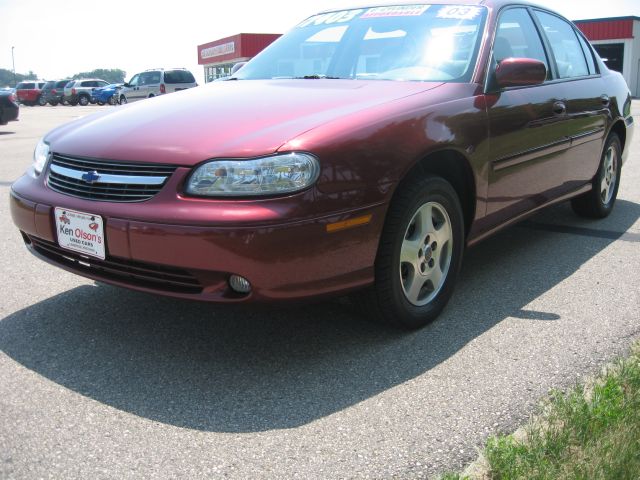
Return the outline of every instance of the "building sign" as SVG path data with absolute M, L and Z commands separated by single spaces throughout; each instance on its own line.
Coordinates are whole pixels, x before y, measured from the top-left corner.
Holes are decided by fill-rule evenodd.
M 235 53 L 235 42 L 230 42 L 203 49 L 201 52 L 201 58 L 206 59 Z

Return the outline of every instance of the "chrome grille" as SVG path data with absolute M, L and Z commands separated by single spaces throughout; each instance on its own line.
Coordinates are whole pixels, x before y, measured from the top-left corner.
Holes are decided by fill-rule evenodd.
M 64 194 L 81 198 L 103 201 L 118 202 L 136 202 L 148 200 L 157 194 L 177 167 L 170 165 L 134 163 L 95 160 L 65 156 L 60 154 L 54 153 L 50 162 L 47 183 L 51 189 Z

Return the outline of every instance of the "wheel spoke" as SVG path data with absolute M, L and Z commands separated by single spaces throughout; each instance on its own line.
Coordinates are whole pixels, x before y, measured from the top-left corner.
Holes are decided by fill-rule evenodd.
M 431 205 L 424 205 L 419 211 L 419 227 L 420 232 L 423 237 L 430 233 L 435 232 L 435 228 L 433 222 L 433 211 Z
M 413 303 L 417 303 L 419 300 L 419 296 L 423 286 L 425 282 L 425 277 L 422 277 L 418 272 L 414 271 L 413 276 L 408 283 L 408 288 L 405 287 L 405 292 L 408 300 Z
M 609 189 L 609 185 L 606 177 L 602 179 L 601 184 L 601 192 L 603 199 L 604 200 L 606 204 L 606 200 L 608 196 Z
M 400 263 L 409 263 L 417 267 L 417 263 L 419 248 L 419 241 L 405 240 L 402 244 L 400 255 Z
M 434 266 L 429 275 L 428 278 L 431 281 L 433 289 L 436 290 L 439 288 L 442 280 L 443 273 L 440 266 L 439 258 L 436 258 L 435 261 Z

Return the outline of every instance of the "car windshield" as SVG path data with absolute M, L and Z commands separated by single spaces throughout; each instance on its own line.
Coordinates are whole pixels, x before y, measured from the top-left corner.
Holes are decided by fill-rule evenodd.
M 329 12 L 313 16 L 303 21 L 253 59 L 231 78 L 243 80 L 285 78 L 316 79 L 327 78 L 427 81 L 467 81 L 471 76 L 486 15 L 485 7 L 446 5 L 424 5 L 381 6 L 380 7 Z

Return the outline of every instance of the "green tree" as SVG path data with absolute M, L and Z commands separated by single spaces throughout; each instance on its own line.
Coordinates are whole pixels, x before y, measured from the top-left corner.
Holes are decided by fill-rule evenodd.
M 98 78 L 106 81 L 110 83 L 120 83 L 124 82 L 126 72 L 120 69 L 97 69 L 87 72 L 83 72 L 77 73 L 70 77 L 73 79 L 86 78 Z
M 4 69 L 0 69 L 0 88 L 7 86 L 15 87 L 14 80 L 14 76 L 11 70 Z M 31 71 L 27 74 L 16 73 L 15 77 L 16 83 L 18 83 L 24 80 L 33 80 L 38 78 L 37 74 Z

